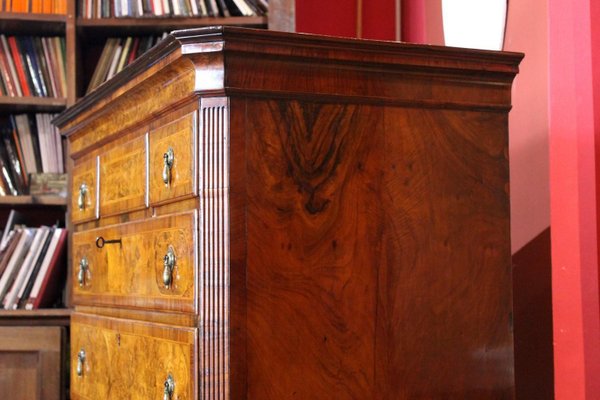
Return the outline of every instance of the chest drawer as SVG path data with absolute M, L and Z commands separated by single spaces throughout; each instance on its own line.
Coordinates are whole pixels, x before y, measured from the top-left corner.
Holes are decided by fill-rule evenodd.
M 71 321 L 71 393 L 73 399 L 96 399 L 160 400 L 165 399 L 165 390 L 173 391 L 166 398 L 181 400 L 195 398 L 197 377 L 196 361 L 197 347 L 197 328 L 177 328 L 166 325 L 96 316 L 80 313 L 73 313 Z
M 195 195 L 197 191 L 196 155 L 197 149 L 196 143 L 197 114 L 194 112 L 149 132 L 149 174 L 150 204 L 162 203 L 173 199 Z
M 135 139 L 113 148 L 100 155 L 99 168 L 100 191 L 99 196 L 100 215 L 103 217 L 122 213 L 143 208 L 147 206 L 147 180 L 146 167 L 147 163 L 146 136 L 141 136 Z
M 93 157 L 82 160 L 78 160 L 74 162 L 72 174 L 71 201 L 71 217 L 73 223 L 80 223 L 98 218 L 98 195 L 97 191 L 98 177 L 98 157 Z
M 197 275 L 195 266 L 197 262 L 197 211 L 183 213 L 74 233 L 72 243 L 74 261 L 73 276 L 73 303 L 79 305 L 99 305 L 122 306 L 145 309 L 190 312 L 196 312 Z

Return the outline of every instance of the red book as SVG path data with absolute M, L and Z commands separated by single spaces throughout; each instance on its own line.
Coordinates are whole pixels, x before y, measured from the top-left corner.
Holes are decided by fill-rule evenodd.
M 137 57 L 136 56 L 139 47 L 140 39 L 139 37 L 135 37 L 131 51 L 129 55 L 129 58 L 127 62 L 127 65 L 131 64 Z
M 12 37 L 8 37 L 8 42 L 11 50 L 11 54 L 14 61 L 20 83 L 24 96 L 31 96 L 31 93 L 26 75 L 24 63 L 23 63 L 15 37 L 11 36 Z
M 56 300 L 62 288 L 65 281 L 65 256 L 67 233 L 67 229 L 55 229 L 55 244 L 51 243 L 48 249 L 34 286 L 26 305 L 26 309 L 36 309 L 49 306 Z

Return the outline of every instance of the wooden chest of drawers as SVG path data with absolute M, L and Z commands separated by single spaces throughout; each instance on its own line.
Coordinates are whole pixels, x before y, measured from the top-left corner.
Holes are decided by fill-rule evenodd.
M 213 400 L 352 399 L 510 399 L 514 397 L 507 138 L 510 89 L 521 55 L 216 27 L 174 32 L 163 43 L 60 116 L 57 122 L 69 142 L 71 169 L 71 275 L 74 312 L 72 320 L 71 389 L 73 399 L 209 399 Z

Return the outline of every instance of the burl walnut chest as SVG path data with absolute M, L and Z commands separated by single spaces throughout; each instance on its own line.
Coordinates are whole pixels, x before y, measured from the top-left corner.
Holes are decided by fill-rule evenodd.
M 507 137 L 512 82 L 522 55 L 515 54 L 335 38 L 223 27 L 175 31 L 158 46 L 61 115 L 56 122 L 69 142 L 71 181 L 71 280 L 74 311 L 71 330 L 71 395 L 73 399 L 339 400 L 460 399 L 513 399 L 514 393 Z

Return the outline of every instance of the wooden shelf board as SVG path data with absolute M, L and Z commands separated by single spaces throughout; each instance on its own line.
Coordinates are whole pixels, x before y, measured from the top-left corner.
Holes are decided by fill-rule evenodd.
M 267 26 L 268 20 L 267 16 L 257 16 L 255 17 L 232 17 L 218 18 L 178 17 L 131 18 L 111 18 L 91 19 L 77 18 L 77 25 L 78 29 L 83 32 L 95 32 L 99 31 L 115 35 L 115 28 L 120 33 L 144 33 L 161 32 L 173 30 L 215 25 L 231 25 L 251 27 Z
M 7 112 L 17 112 L 40 111 L 55 112 L 60 111 L 66 107 L 67 101 L 65 98 L 36 97 L 30 96 L 26 97 L 22 97 L 0 96 L 0 111 Z
M 59 14 L 46 14 L 24 13 L 0 12 L 0 31 L 5 33 L 9 32 L 10 35 L 27 34 L 41 34 L 56 35 L 65 33 L 66 27 L 67 16 Z
M 43 205 L 62 206 L 66 206 L 67 202 L 66 198 L 62 197 L 54 196 L 37 196 L 23 195 L 21 196 L 0 196 L 0 205 Z
M 34 310 L 0 310 L 0 326 L 10 326 L 25 325 L 46 326 L 53 325 L 68 326 L 72 310 L 70 309 L 38 309 Z

